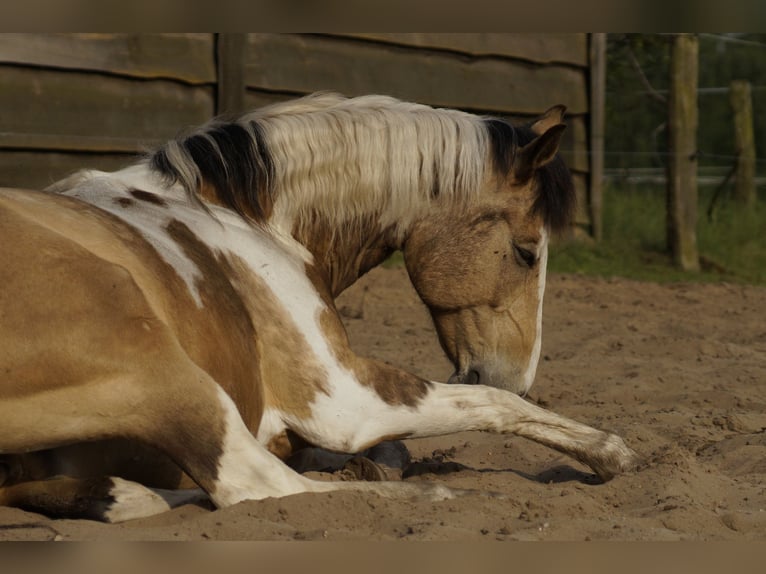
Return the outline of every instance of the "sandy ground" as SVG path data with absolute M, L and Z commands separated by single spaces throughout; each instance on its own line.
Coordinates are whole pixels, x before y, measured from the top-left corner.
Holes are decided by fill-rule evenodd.
M 407 478 L 412 481 L 438 481 L 450 486 L 507 493 L 506 501 L 476 495 L 437 503 L 387 500 L 353 493 L 313 494 L 242 503 L 222 511 L 188 505 L 159 516 L 112 526 L 83 520 L 53 520 L 16 509 L 0 508 L 0 540 L 400 540 L 766 540 L 766 288 L 732 285 L 667 285 L 555 275 L 549 278 L 545 307 L 543 356 L 530 399 L 551 410 L 620 435 L 646 459 L 642 469 L 601 485 L 588 470 L 565 456 L 518 437 L 475 432 L 406 442 L 415 460 L 434 463 L 431 472 Z M 444 380 L 452 370 L 439 348 L 425 309 L 416 298 L 402 269 L 377 269 L 346 293 L 339 303 L 358 352 L 385 360 L 429 378 Z

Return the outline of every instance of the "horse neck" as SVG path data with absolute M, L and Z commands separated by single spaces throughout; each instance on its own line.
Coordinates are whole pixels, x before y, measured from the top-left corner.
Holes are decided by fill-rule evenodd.
M 295 224 L 292 231 L 293 237 L 313 254 L 315 270 L 329 289 L 333 297 L 337 296 L 368 271 L 383 262 L 399 245 L 392 226 L 383 229 L 374 217 L 361 217 L 345 224 L 332 223 L 317 215 L 307 222 Z
M 273 215 L 269 221 L 271 226 L 286 235 L 290 235 L 302 245 L 313 255 L 315 268 L 332 297 L 336 297 L 368 271 L 383 262 L 395 251 L 402 248 L 412 228 L 421 220 L 469 204 L 468 198 L 434 198 L 409 200 L 401 198 L 389 202 L 386 197 L 376 196 L 367 204 L 357 208 L 357 212 L 338 216 L 341 206 L 326 199 L 306 205 L 301 203 L 304 198 L 292 196 L 288 202 L 279 196 L 275 202 Z

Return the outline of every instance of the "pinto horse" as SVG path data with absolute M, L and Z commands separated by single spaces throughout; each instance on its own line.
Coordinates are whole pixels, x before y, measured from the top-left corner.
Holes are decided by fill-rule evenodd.
M 554 107 L 530 125 L 514 127 L 503 120 L 372 96 L 355 98 L 318 94 L 228 119 L 217 119 L 169 142 L 127 169 L 111 173 L 84 170 L 40 192 L 0 189 L 0 503 L 58 516 L 83 517 L 113 522 L 155 514 L 204 494 L 219 508 L 249 499 L 348 489 L 395 497 L 449 498 L 458 494 L 442 486 L 395 482 L 327 482 L 310 480 L 282 462 L 296 447 L 308 444 L 337 452 L 355 453 L 385 440 L 476 430 L 514 433 L 561 451 L 588 465 L 604 480 L 635 466 L 635 454 L 620 438 L 544 410 L 522 398 L 533 381 L 540 352 L 542 308 L 549 234 L 568 224 L 574 200 L 571 176 L 558 154 L 564 106 Z M 448 383 L 434 382 L 353 353 L 333 299 L 395 250 L 401 250 L 414 288 L 431 313 L 442 347 L 456 368 Z

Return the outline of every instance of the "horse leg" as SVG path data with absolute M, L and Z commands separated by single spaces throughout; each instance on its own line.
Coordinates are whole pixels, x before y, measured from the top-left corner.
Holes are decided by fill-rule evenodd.
M 270 497 L 279 497 L 306 492 L 328 492 L 340 490 L 360 490 L 392 497 L 424 497 L 429 500 L 441 500 L 453 497 L 460 493 L 439 485 L 404 484 L 397 482 L 355 483 L 347 482 L 327 482 L 312 480 L 297 473 L 271 452 L 252 435 L 229 396 L 216 384 L 214 391 L 218 398 L 215 408 L 220 408 L 214 425 L 207 423 L 199 431 L 209 433 L 217 427 L 223 429 L 220 440 L 219 456 L 199 459 L 197 451 L 186 450 L 178 455 L 168 440 L 164 437 L 166 451 L 208 494 L 217 507 L 225 507 L 244 500 L 257 500 Z
M 68 518 L 87 519 L 113 523 L 150 516 L 187 504 L 196 504 L 209 500 L 203 491 L 198 489 L 176 490 L 152 489 L 135 482 L 125 480 L 117 477 L 79 478 L 57 476 L 44 480 L 36 480 L 0 487 L 0 505 L 20 508 L 24 510 L 40 513 L 55 518 Z
M 125 437 L 145 442 L 164 452 L 210 496 L 216 507 L 225 507 L 244 500 L 286 496 L 295 493 L 358 490 L 397 498 L 416 496 L 438 501 L 459 494 L 443 486 L 393 482 L 358 483 L 313 481 L 293 471 L 252 436 L 231 398 L 209 376 L 190 361 L 172 360 L 165 351 L 159 365 L 145 356 L 140 374 L 90 382 L 87 394 L 78 387 L 62 387 L 22 398 L 23 404 L 12 398 L 0 402 L 0 417 L 7 432 L 0 441 L 0 451 L 18 452 L 85 440 Z M 491 430 L 517 433 L 567 453 L 588 464 L 605 479 L 631 466 L 635 455 L 618 438 L 535 407 L 514 394 L 489 387 L 425 384 L 412 376 L 397 372 L 400 384 L 418 385 L 422 395 L 399 405 L 394 398 L 403 394 L 380 393 L 380 387 L 343 388 L 342 397 L 322 396 L 330 405 L 317 404 L 311 419 L 293 429 L 318 446 L 340 451 L 358 452 L 386 438 L 431 436 L 466 430 Z M 13 504 L 32 500 L 42 512 L 77 512 L 110 520 L 119 520 L 165 510 L 172 505 L 160 493 L 117 479 L 92 479 L 40 481 L 24 489 L 23 485 L 4 487 L 2 501 Z M 88 489 L 93 495 L 79 498 L 87 503 L 113 498 L 119 489 L 126 491 L 119 508 L 97 503 L 89 510 L 77 509 L 77 495 Z M 140 510 L 131 510 L 131 499 L 143 500 Z M 28 413 L 36 412 L 36 425 L 30 429 Z
M 77 442 L 123 437 L 146 443 L 164 452 L 206 492 L 217 506 L 227 506 L 244 499 L 286 495 L 311 490 L 311 481 L 292 471 L 255 439 L 250 433 L 231 399 L 209 375 L 184 356 L 179 348 L 176 354 L 172 347 L 158 350 L 154 357 L 146 355 L 134 363 L 135 372 L 89 382 L 84 385 L 58 387 L 44 392 L 0 400 L 0 418 L 3 422 L 3 431 L 0 437 L 0 452 L 10 453 L 44 449 Z M 62 493 L 77 493 L 79 487 L 67 482 Z M 38 488 L 55 487 L 55 482 L 39 481 Z
M 383 482 L 368 483 L 315 481 L 296 473 L 253 437 L 230 397 L 211 379 L 193 364 L 186 370 L 176 363 L 170 371 L 187 382 L 183 385 L 173 384 L 174 378 L 160 373 L 160 380 L 139 385 L 146 393 L 123 380 L 114 389 L 104 382 L 94 383 L 88 395 L 99 397 L 98 405 L 90 404 L 86 397 L 71 388 L 62 388 L 50 392 L 55 396 L 25 396 L 26 406 L 39 414 L 37 428 L 45 432 L 43 437 L 36 437 L 27 432 L 25 442 L 7 445 L 22 450 L 45 438 L 50 444 L 37 444 L 38 448 L 50 447 L 59 441 L 69 442 L 84 438 L 99 439 L 122 436 L 142 441 L 162 450 L 192 478 L 220 509 L 244 500 L 286 496 L 299 493 L 350 490 L 369 492 L 391 497 L 418 497 L 434 500 L 448 499 L 460 494 L 441 485 Z M 112 477 L 76 479 L 59 477 L 54 479 L 18 483 L 0 488 L 0 503 L 22 507 L 53 516 L 86 517 L 115 522 L 150 515 L 190 501 L 184 494 L 174 500 L 166 491 L 145 488 L 140 484 Z M 22 414 L 19 419 L 10 417 L 6 420 L 11 431 L 28 420 Z M 13 400 L 0 404 L 0 415 L 10 415 L 14 410 Z M 59 430 L 57 436 L 52 433 L 54 424 Z
M 509 391 L 481 385 L 451 385 L 426 381 L 383 364 L 370 362 L 364 372 L 396 385 L 396 391 L 371 383 L 344 384 L 329 396 L 319 399 L 328 403 L 317 405 L 310 420 L 291 420 L 291 429 L 318 446 L 343 452 L 357 452 L 384 440 L 435 436 L 470 430 L 481 430 L 515 434 L 535 441 L 572 457 L 590 467 L 604 482 L 618 474 L 635 468 L 639 458 L 618 436 L 601 431 L 538 407 Z

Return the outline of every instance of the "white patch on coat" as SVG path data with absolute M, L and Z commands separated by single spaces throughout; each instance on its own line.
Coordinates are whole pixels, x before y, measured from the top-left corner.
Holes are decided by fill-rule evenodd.
M 357 380 L 340 380 L 330 377 L 328 382 L 329 390 L 328 394 L 318 393 L 312 405 L 312 416 L 307 419 L 301 419 L 286 417 L 287 424 L 310 443 L 332 450 L 345 453 L 356 453 L 380 439 L 385 433 L 386 429 L 402 430 L 406 433 L 421 430 L 414 427 L 417 420 L 416 409 L 403 405 L 391 405 L 382 400 L 372 387 L 360 384 Z
M 161 496 L 150 489 L 138 483 L 115 477 L 111 478 L 113 485 L 109 493 L 115 500 L 104 514 L 104 518 L 109 522 L 114 523 L 158 514 L 168 510 L 172 507 Z
M 278 409 L 267 407 L 262 414 L 256 438 L 261 444 L 267 444 L 273 438 L 287 429 L 286 424 L 284 422 L 285 416 L 283 412 Z
M 538 251 L 538 266 L 539 270 L 538 283 L 538 305 L 536 321 L 535 341 L 533 347 L 526 370 L 523 376 L 523 382 L 521 393 L 524 396 L 529 390 L 534 382 L 542 345 L 542 334 L 543 302 L 546 283 L 547 264 L 548 256 L 548 234 L 545 228 L 542 228 Z
M 146 487 L 141 484 L 116 477 L 110 477 L 113 485 L 109 492 L 110 496 L 114 499 L 109 508 L 104 514 L 104 519 L 111 523 L 116 523 L 150 516 L 161 513 L 181 505 L 199 503 L 209 499 L 202 489 L 187 489 L 177 490 L 155 489 Z
M 310 480 L 303 477 L 291 469 L 263 446 L 248 430 L 233 401 L 223 390 L 219 388 L 219 398 L 224 412 L 224 425 L 223 452 L 218 461 L 218 472 L 214 487 L 209 494 L 217 507 L 225 507 L 244 500 L 257 500 L 269 497 L 279 497 L 313 490 Z
M 202 278 L 200 270 L 165 229 L 172 219 L 181 219 L 193 230 L 202 225 L 210 226 L 215 224 L 209 216 L 194 206 L 190 206 L 185 194 L 179 186 L 168 188 L 149 169 L 145 164 L 141 163 L 113 173 L 91 171 L 76 175 L 78 182 L 74 187 L 59 191 L 63 195 L 76 198 L 114 215 L 132 226 L 154 247 L 161 258 L 173 268 L 186 285 L 190 294 L 198 307 L 203 308 L 203 303 L 196 282 Z M 167 203 L 167 207 L 135 199 L 129 192 L 132 188 L 155 194 Z M 119 203 L 119 199 L 131 199 L 132 205 L 125 207 Z M 53 191 L 57 191 L 60 186 L 54 184 Z

